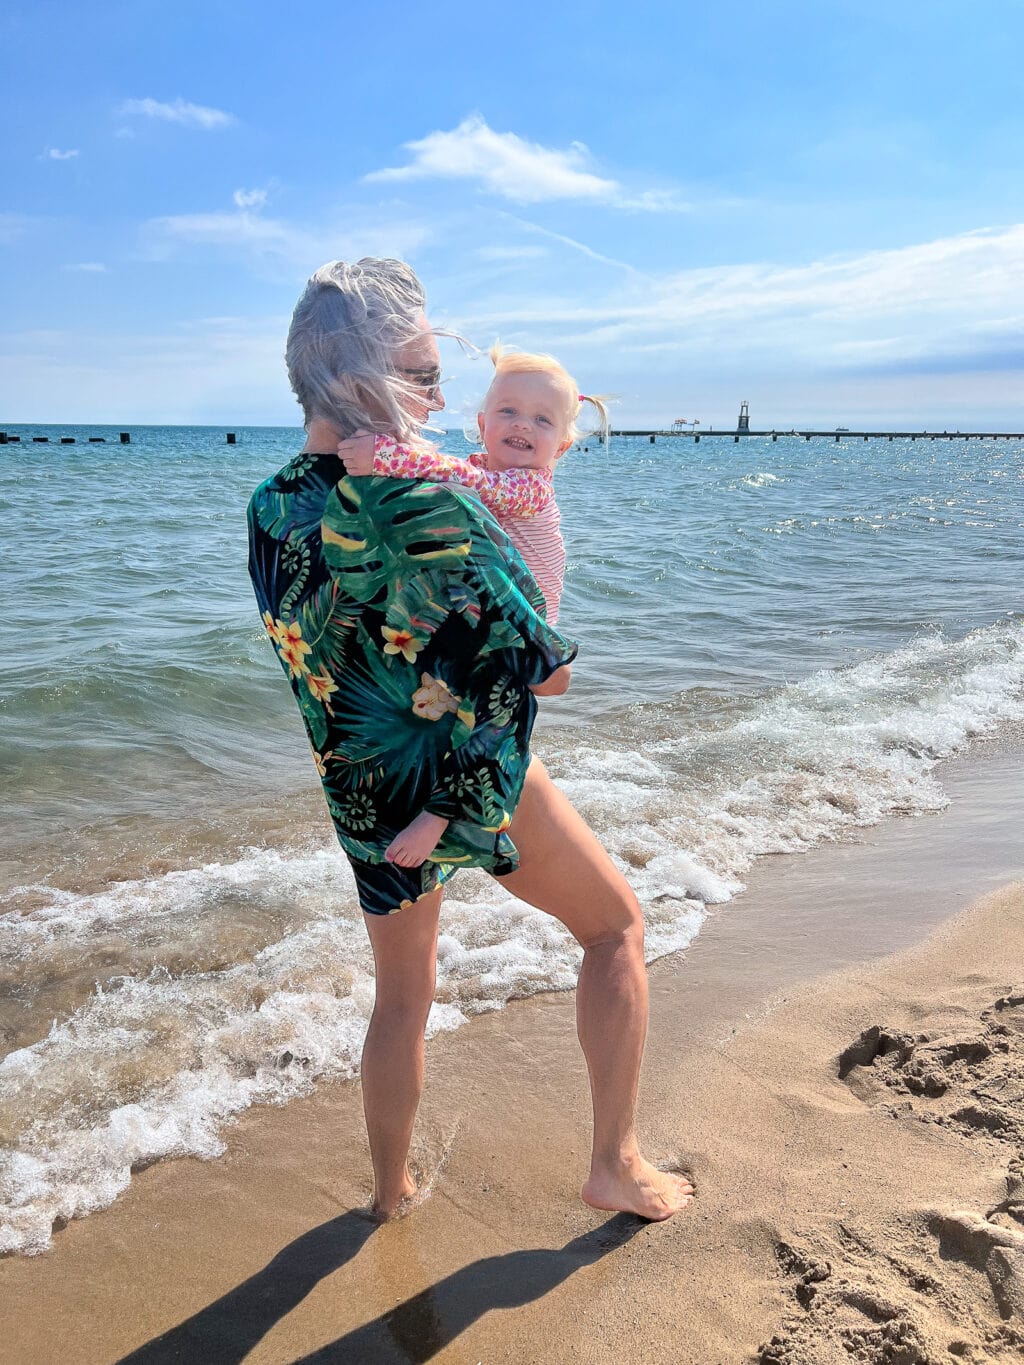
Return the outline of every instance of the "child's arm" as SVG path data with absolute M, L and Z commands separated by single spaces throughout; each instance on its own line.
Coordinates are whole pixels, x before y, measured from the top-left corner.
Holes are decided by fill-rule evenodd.
M 361 435 L 339 444 L 338 450 L 350 475 L 370 474 L 401 478 L 427 478 L 432 480 L 457 482 L 474 490 L 488 509 L 498 515 L 534 516 L 554 498 L 551 472 L 517 467 L 506 471 L 493 471 L 424 445 L 410 446 L 399 444 L 391 436 L 379 434 L 374 438 L 372 462 L 369 453 L 369 440 Z

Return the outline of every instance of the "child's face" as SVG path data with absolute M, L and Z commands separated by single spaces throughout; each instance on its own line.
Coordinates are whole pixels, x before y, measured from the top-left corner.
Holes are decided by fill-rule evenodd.
M 551 468 L 571 443 L 568 433 L 570 425 L 569 399 L 564 387 L 554 377 L 541 372 L 507 374 L 497 377 L 486 398 L 484 410 L 478 414 L 479 431 L 492 468 Z

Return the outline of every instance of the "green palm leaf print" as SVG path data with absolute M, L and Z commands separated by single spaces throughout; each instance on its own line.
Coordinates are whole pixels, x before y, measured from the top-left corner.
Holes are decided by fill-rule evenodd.
M 331 492 L 324 507 L 321 532 L 325 562 L 347 598 L 354 602 L 382 604 L 426 569 L 458 570 L 464 566 L 470 552 L 471 532 L 466 510 L 455 497 L 439 498 L 437 486 L 379 477 L 345 478 Z
M 359 627 L 363 650 L 346 675 L 344 689 L 332 700 L 338 736 L 334 750 L 341 763 L 382 770 L 376 780 L 388 792 L 407 786 L 422 788 L 450 743 L 453 718 L 450 714 L 434 722 L 414 714 L 410 698 L 420 682 L 420 671 L 400 657 L 382 655 L 375 642 Z
M 253 511 L 260 526 L 267 534 L 277 540 L 284 541 L 292 532 L 299 538 L 308 536 L 320 522 L 329 484 L 310 473 L 303 482 L 297 485 L 278 489 L 270 479 L 259 487 L 253 499 Z
M 302 605 L 300 611 L 303 639 L 311 646 L 312 652 L 308 661 L 311 672 L 325 671 L 332 676 L 344 670 L 348 634 L 355 626 L 358 613 L 350 604 L 342 600 L 339 587 L 333 579 L 317 586 Z

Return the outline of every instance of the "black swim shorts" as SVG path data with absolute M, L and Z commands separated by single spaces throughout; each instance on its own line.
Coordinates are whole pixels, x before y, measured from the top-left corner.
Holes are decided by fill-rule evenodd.
M 357 860 L 349 856 L 349 861 L 354 873 L 361 909 L 369 915 L 388 915 L 407 908 L 448 880 L 458 870 L 458 865 L 438 863 L 427 861 L 417 867 L 410 868 L 387 862 L 371 863 Z M 502 876 L 515 870 L 516 862 L 499 858 L 497 865 L 489 870 L 492 876 Z
M 389 862 L 373 863 L 359 861 L 350 857 L 361 908 L 365 914 L 387 915 L 407 908 L 420 898 L 432 892 L 458 869 L 454 866 L 427 861 L 417 867 L 404 867 Z

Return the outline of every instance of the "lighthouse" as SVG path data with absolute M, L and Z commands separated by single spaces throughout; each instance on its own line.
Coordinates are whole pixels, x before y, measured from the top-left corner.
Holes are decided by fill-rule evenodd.
M 749 432 L 749 406 L 746 400 L 742 401 L 738 419 L 737 432 L 741 433 L 745 433 Z

